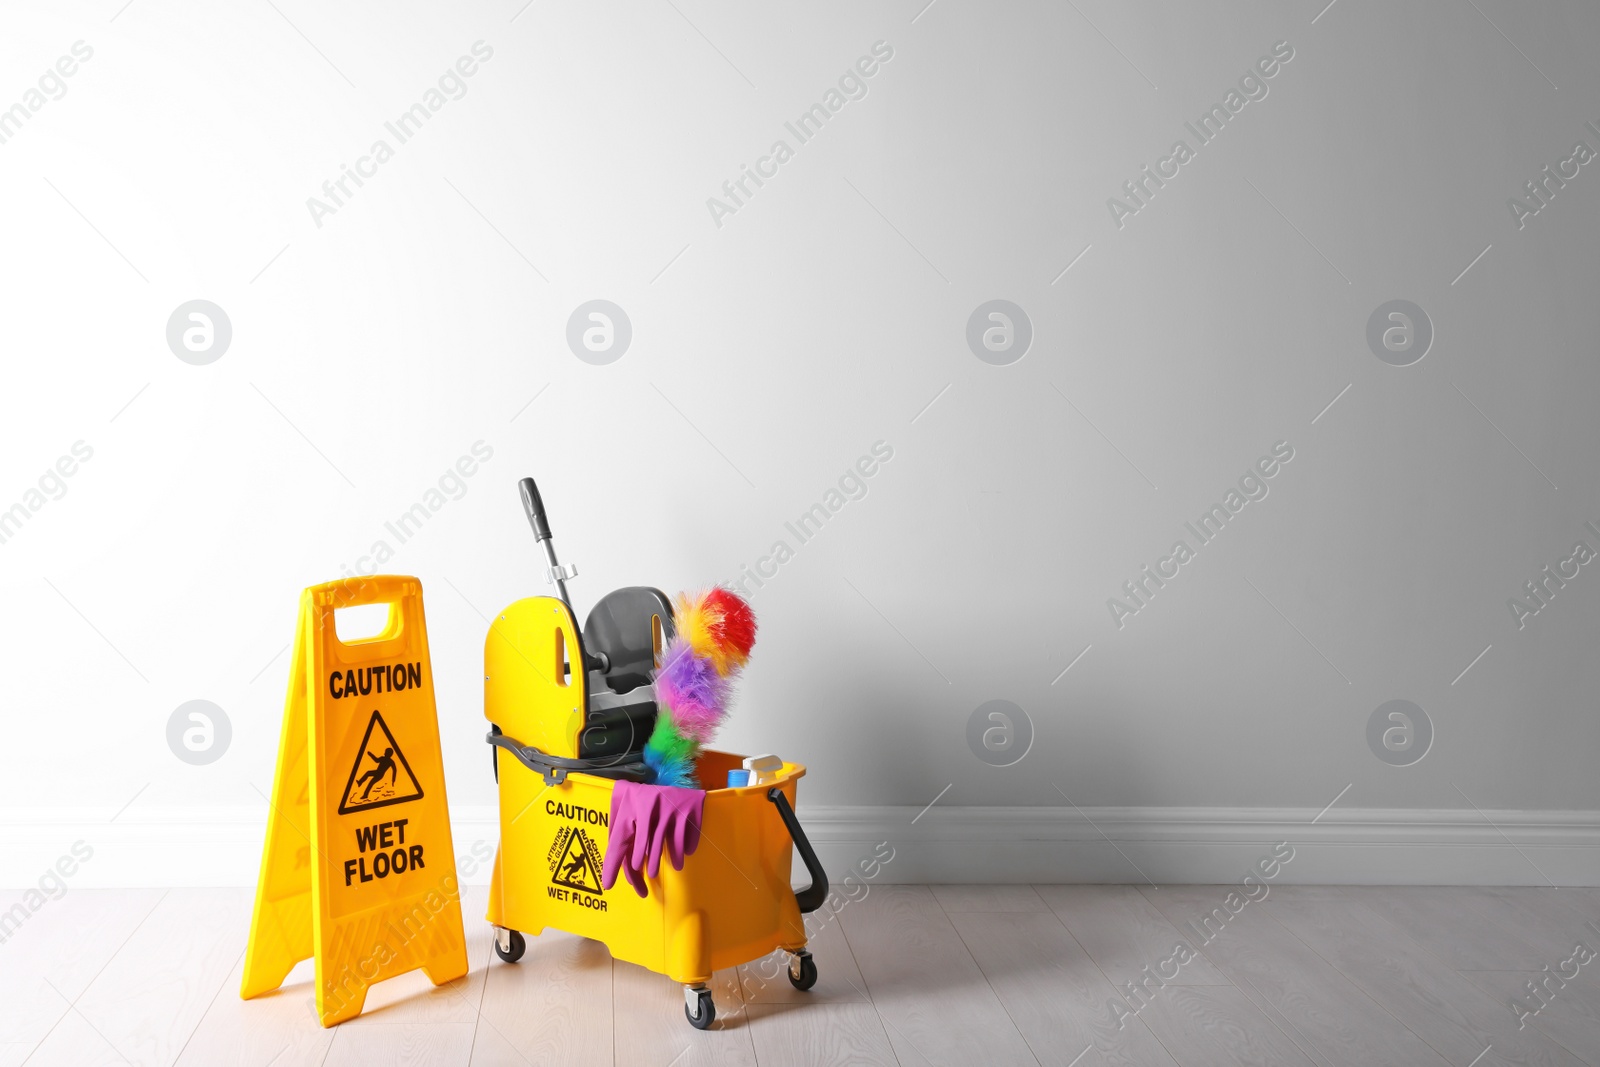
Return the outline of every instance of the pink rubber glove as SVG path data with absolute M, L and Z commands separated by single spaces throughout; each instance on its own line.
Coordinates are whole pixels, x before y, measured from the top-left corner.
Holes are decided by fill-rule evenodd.
M 618 781 L 612 791 L 609 836 L 602 872 L 602 887 L 609 890 L 615 883 L 620 869 L 640 897 L 648 896 L 646 877 L 658 877 L 662 855 L 667 854 L 674 870 L 681 870 L 685 856 L 693 854 L 699 844 L 705 792 L 700 790 Z

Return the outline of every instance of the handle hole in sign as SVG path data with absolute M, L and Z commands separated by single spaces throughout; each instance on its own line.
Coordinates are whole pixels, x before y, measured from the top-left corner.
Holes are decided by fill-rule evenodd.
M 334 613 L 335 632 L 341 643 L 351 644 L 375 640 L 389 634 L 394 605 L 386 603 L 376 603 L 336 609 Z

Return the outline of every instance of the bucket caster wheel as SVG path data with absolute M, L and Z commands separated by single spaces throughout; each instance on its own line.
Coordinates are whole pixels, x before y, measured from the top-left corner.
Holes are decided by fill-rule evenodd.
M 494 948 L 496 955 L 506 963 L 516 963 L 523 957 L 526 947 L 526 940 L 520 931 L 496 927 L 494 938 Z
M 816 983 L 818 978 L 818 970 L 814 959 L 809 950 L 803 949 L 793 954 L 788 971 L 788 978 L 795 989 L 802 991 L 810 990 Z
M 711 990 L 703 986 L 684 986 L 685 1013 L 690 1025 L 699 1030 L 707 1030 L 711 1025 L 715 1016 L 714 1004 Z

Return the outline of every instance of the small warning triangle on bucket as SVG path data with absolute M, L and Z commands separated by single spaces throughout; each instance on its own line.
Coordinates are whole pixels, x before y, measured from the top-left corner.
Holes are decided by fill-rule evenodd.
M 414 776 L 403 752 L 379 712 L 374 710 L 354 760 L 338 811 L 342 815 L 419 799 L 423 796 L 422 788 Z
M 601 873 L 594 861 L 595 847 L 582 829 L 573 828 L 566 846 L 552 874 L 552 883 L 596 895 L 602 894 Z

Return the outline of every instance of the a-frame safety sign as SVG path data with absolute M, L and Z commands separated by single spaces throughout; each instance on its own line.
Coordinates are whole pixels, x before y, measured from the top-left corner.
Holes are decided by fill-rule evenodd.
M 412 577 L 353 578 L 307 589 L 303 592 L 259 881 L 240 991 L 245 1000 L 279 987 L 297 962 L 314 956 L 317 1014 L 328 1027 L 360 1014 L 370 985 L 419 967 L 436 986 L 465 975 L 468 967 L 444 780 L 420 582 Z M 380 633 L 364 640 L 341 642 L 334 626 L 335 610 L 366 604 L 388 604 L 388 622 Z

